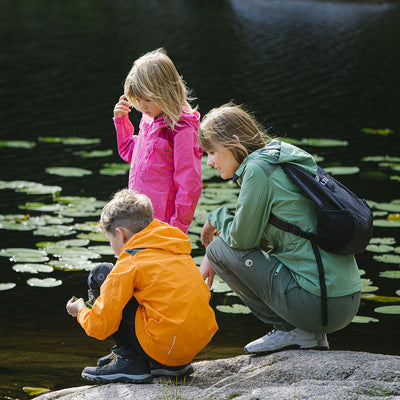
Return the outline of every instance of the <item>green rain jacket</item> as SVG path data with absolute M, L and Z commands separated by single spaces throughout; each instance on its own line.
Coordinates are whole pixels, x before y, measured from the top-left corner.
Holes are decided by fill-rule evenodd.
M 208 222 L 217 229 L 219 235 L 230 247 L 243 250 L 261 248 L 261 242 L 267 241 L 270 246 L 269 255 L 275 257 L 290 269 L 299 286 L 316 295 L 320 296 L 320 289 L 317 266 L 311 243 L 305 239 L 279 229 L 268 223 L 271 212 L 279 218 L 299 226 L 302 230 L 315 233 L 317 222 L 317 208 L 315 204 L 301 193 L 301 189 L 294 184 L 279 165 L 281 163 L 293 163 L 301 166 L 315 175 L 317 171 L 316 162 L 310 154 L 300 148 L 278 140 L 274 140 L 264 147 L 251 153 L 236 171 L 237 181 L 241 187 L 236 208 L 235 215 L 230 214 L 226 207 L 221 207 L 210 212 Z M 344 296 L 361 290 L 361 281 L 357 264 L 354 255 L 336 255 L 320 249 L 324 269 L 328 297 L 335 297 Z M 265 161 L 261 166 L 259 160 Z

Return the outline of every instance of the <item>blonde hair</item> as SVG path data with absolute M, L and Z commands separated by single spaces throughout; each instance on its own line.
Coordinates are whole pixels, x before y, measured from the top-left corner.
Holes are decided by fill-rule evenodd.
M 263 147 L 272 140 L 263 126 L 258 123 L 254 117 L 241 106 L 231 103 L 227 103 L 208 112 L 203 118 L 200 125 L 198 133 L 198 141 L 201 148 L 206 151 L 213 148 L 213 144 L 218 143 L 222 145 L 231 151 L 237 161 L 241 163 L 246 159 L 249 154 L 258 149 Z
M 149 99 L 163 112 L 166 124 L 173 130 L 181 118 L 183 105 L 190 114 L 194 111 L 188 102 L 194 99 L 189 97 L 190 93 L 185 84 L 182 78 L 178 73 L 171 59 L 167 56 L 166 52 L 162 47 L 153 51 L 146 53 L 135 61 L 125 81 L 124 88 L 124 93 L 129 102 L 139 111 L 141 112 L 138 99 Z
M 153 210 L 151 202 L 147 196 L 128 189 L 123 189 L 114 194 L 113 198 L 105 205 L 102 211 L 99 224 L 100 229 L 104 232 L 109 232 L 114 235 L 117 227 L 121 226 L 126 228 L 133 233 L 136 233 L 140 231 L 150 224 L 153 220 Z

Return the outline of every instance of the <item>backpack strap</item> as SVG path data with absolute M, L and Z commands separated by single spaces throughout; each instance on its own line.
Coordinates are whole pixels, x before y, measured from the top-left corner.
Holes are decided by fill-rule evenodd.
M 327 326 L 327 316 L 328 312 L 327 307 L 327 295 L 325 279 L 324 270 L 322 260 L 319 249 L 315 241 L 316 237 L 313 233 L 306 232 L 301 229 L 297 226 L 288 222 L 282 220 L 277 217 L 273 214 L 270 214 L 269 223 L 277 228 L 309 240 L 311 242 L 318 269 L 320 287 L 321 295 L 321 302 L 322 322 L 323 326 Z

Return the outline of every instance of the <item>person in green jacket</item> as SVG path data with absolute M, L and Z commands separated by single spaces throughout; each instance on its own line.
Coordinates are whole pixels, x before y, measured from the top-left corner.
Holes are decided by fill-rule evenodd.
M 268 223 L 271 212 L 281 219 L 296 225 L 305 231 L 316 233 L 317 206 L 301 193 L 301 189 L 295 185 L 280 167 L 280 163 L 292 163 L 300 165 L 312 174 L 316 175 L 317 165 L 310 153 L 283 141 L 272 139 L 254 117 L 239 106 L 230 103 L 210 111 L 203 119 L 200 125 L 198 138 L 201 148 L 208 153 L 207 165 L 217 169 L 223 179 L 233 179 L 241 187 L 234 215 L 224 206 L 211 211 L 201 233 L 201 239 L 206 248 L 206 254 L 199 268 L 210 289 L 215 273 L 221 277 L 261 321 L 272 325 L 273 329 L 264 336 L 246 345 L 244 349 L 247 353 L 264 353 L 291 347 L 329 349 L 326 334 L 343 328 L 350 323 L 358 311 L 361 294 L 361 279 L 354 255 L 336 255 L 320 249 L 325 274 L 328 302 L 328 324 L 324 327 L 321 317 L 321 297 L 317 265 L 311 243 L 305 239 L 277 228 Z

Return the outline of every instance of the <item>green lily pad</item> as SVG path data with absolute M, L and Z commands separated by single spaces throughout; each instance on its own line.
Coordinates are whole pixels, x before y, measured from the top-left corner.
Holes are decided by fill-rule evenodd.
M 378 135 L 385 136 L 391 134 L 395 133 L 394 132 L 393 130 L 387 128 L 381 129 L 365 128 L 361 130 L 361 131 L 368 134 Z
M 400 221 L 394 220 L 375 219 L 374 218 L 373 225 L 374 227 L 378 227 L 395 228 L 400 227 Z
M 397 296 L 400 296 L 400 289 L 396 291 Z
M 400 303 L 400 297 L 386 296 L 381 296 L 369 293 L 365 294 L 362 294 L 362 298 L 365 300 L 372 300 L 377 302 L 388 303 Z
M 64 259 L 68 259 L 72 260 L 77 258 L 82 259 L 96 259 L 100 258 L 100 257 L 99 253 L 98 253 L 91 251 L 84 247 L 60 247 L 57 249 L 53 249 L 54 253 L 53 254 L 59 257 L 61 262 Z
M 212 286 L 211 291 L 215 293 L 223 293 L 230 292 L 233 290 L 224 282 L 216 279 L 215 278 Z
M 370 156 L 362 158 L 362 161 L 367 162 L 400 162 L 400 157 L 395 157 L 386 155 L 384 156 Z
M 70 271 L 90 271 L 96 264 L 86 259 L 82 259 L 75 258 L 73 259 L 52 260 L 49 263 L 53 268 L 57 270 Z
M 38 140 L 42 142 L 51 143 L 61 143 L 69 145 L 80 145 L 97 144 L 101 142 L 101 139 L 95 138 L 91 138 L 71 137 L 39 137 Z
M 83 151 L 79 151 L 72 153 L 75 155 L 79 156 L 83 158 L 98 158 L 110 156 L 113 154 L 113 150 L 109 149 L 110 150 L 103 150 Z
M 98 200 L 94 197 L 71 196 L 60 196 L 56 198 L 56 201 L 67 204 L 71 207 L 82 207 L 89 208 L 93 210 L 99 208 L 103 208 L 107 202 L 102 200 Z
M 86 208 L 77 206 L 67 207 L 69 206 L 64 206 L 60 208 L 59 213 L 64 216 L 73 217 L 99 217 L 101 213 L 100 209 L 93 208 L 88 205 Z
M 89 244 L 89 240 L 85 239 L 69 239 L 67 240 L 63 240 L 55 242 L 48 241 L 46 242 L 40 242 L 36 243 L 36 247 L 43 248 L 47 252 L 47 248 L 56 247 L 81 247 L 85 246 Z
M 92 174 L 92 172 L 88 170 L 82 168 L 70 167 L 50 167 L 45 169 L 45 171 L 50 174 L 67 177 L 80 177 L 90 175 Z
M 379 288 L 375 286 L 372 286 L 372 281 L 369 279 L 363 279 L 365 278 L 361 279 L 362 287 L 361 292 L 363 293 L 372 292 L 378 290 Z
M 400 270 L 396 271 L 390 270 L 386 270 L 388 271 L 383 271 L 379 273 L 379 276 L 385 278 L 396 279 L 400 279 Z
M 400 255 L 390 254 L 385 254 L 381 255 L 377 255 L 373 257 L 374 260 L 380 262 L 387 263 L 396 264 L 400 263 Z
M 53 268 L 51 266 L 42 264 L 33 264 L 27 263 L 29 264 L 16 264 L 11 268 L 15 271 L 21 273 L 27 273 L 36 274 L 40 272 L 47 273 L 53 272 Z
M 18 262 L 44 262 L 48 261 L 48 257 L 41 251 L 27 248 L 9 248 L 5 249 L 0 249 L 0 256 L 9 257 L 11 261 Z
M 62 191 L 62 188 L 59 186 L 53 186 L 45 185 L 38 183 L 33 186 L 32 186 L 21 188 L 16 189 L 17 192 L 21 192 L 29 194 L 54 194 L 58 193 Z
M 35 226 L 29 224 L 25 222 L 19 223 L 8 221 L 4 221 L 0 222 L 0 229 L 8 230 L 23 231 L 27 231 L 35 229 Z
M 384 238 L 379 237 L 375 237 L 370 240 L 370 244 L 377 244 L 388 245 L 392 245 L 396 244 L 396 239 L 392 237 L 382 237 Z
M 9 141 L 0 140 L 0 147 L 19 148 L 30 149 L 36 146 L 36 142 L 17 140 L 7 140 Z
M 27 202 L 23 205 L 19 205 L 18 208 L 24 210 L 29 210 L 41 212 L 51 212 L 58 213 L 61 208 L 61 204 L 47 204 L 39 202 Z
M 325 138 L 304 138 L 299 141 L 300 146 L 301 145 L 305 145 L 317 147 L 333 147 L 338 146 L 343 147 L 348 146 L 348 141 Z M 284 141 L 288 141 L 285 137 Z
M 355 174 L 359 173 L 360 169 L 357 167 L 343 167 L 337 166 L 339 167 L 328 167 L 324 169 L 329 173 L 333 175 L 346 175 Z
M 390 252 L 394 250 L 394 246 L 382 245 L 383 244 L 379 245 L 371 244 L 366 247 L 366 251 L 377 253 L 386 253 Z
M 384 306 L 375 308 L 374 312 L 385 314 L 391 314 L 400 315 L 400 305 L 392 305 L 388 306 Z
M 217 305 L 216 308 L 218 311 L 226 313 L 235 314 L 250 314 L 251 312 L 251 310 L 247 307 L 245 305 L 239 304 L 233 304 L 232 306 L 226 305 Z
M 81 233 L 77 235 L 77 238 L 83 239 L 87 239 L 91 241 L 108 242 L 108 241 L 104 233 L 99 233 L 93 232 L 91 233 Z
M 115 255 L 113 249 L 112 251 L 112 247 L 108 245 L 97 245 L 95 246 L 89 246 L 89 248 L 88 249 L 93 252 L 102 255 Z
M 55 225 L 67 224 L 71 223 L 75 219 L 68 217 L 56 216 L 42 215 L 38 217 L 29 217 L 27 221 L 29 223 L 36 226 Z
M 43 236 L 58 237 L 63 236 L 67 236 L 75 234 L 76 232 L 69 227 L 64 225 L 51 225 L 49 226 L 41 226 L 34 231 L 33 233 L 34 235 Z
M 0 291 L 4 291 L 12 289 L 17 285 L 14 283 L 8 282 L 10 283 L 0 283 Z
M 105 175 L 114 176 L 121 175 L 125 175 L 128 171 L 130 168 L 130 164 L 128 163 L 106 163 L 100 171 L 100 174 Z
M 87 222 L 77 223 L 72 226 L 73 229 L 80 231 L 98 232 L 102 232 L 101 231 L 98 225 L 98 222 L 92 221 L 85 221 Z
M 393 213 L 400 213 L 400 204 L 392 201 L 391 203 L 376 203 L 374 207 L 375 208 L 379 210 L 381 210 Z
M 375 322 L 379 322 L 379 320 L 375 318 L 366 316 L 358 316 L 358 315 L 354 317 L 352 321 L 354 323 L 364 323 Z
M 43 279 L 35 278 L 31 278 L 27 280 L 27 284 L 30 286 L 35 287 L 41 287 L 45 288 L 56 287 L 62 285 L 62 281 L 61 280 L 57 280 L 54 278 L 47 278 Z

